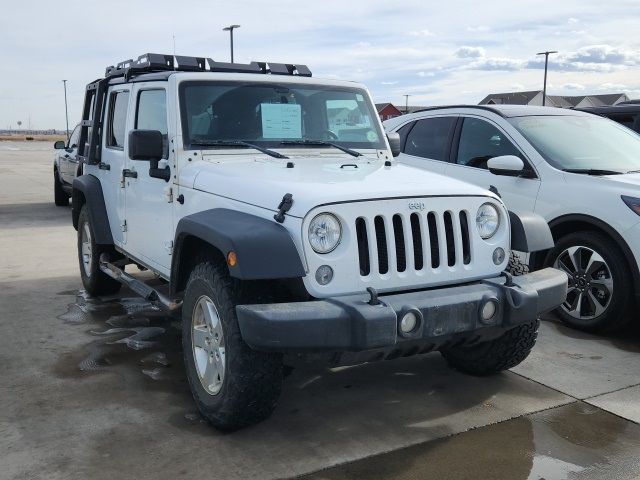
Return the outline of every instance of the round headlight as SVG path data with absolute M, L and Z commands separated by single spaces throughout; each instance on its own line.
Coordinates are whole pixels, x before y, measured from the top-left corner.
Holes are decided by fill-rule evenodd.
M 476 217 L 476 224 L 479 234 L 483 239 L 487 239 L 493 236 L 498 230 L 500 223 L 500 216 L 496 207 L 488 202 L 479 207 Z
M 323 213 L 314 217 L 310 223 L 308 232 L 309 242 L 314 251 L 321 254 L 328 253 L 335 249 L 340 242 L 341 238 L 342 230 L 340 222 L 334 215 L 327 213 Z

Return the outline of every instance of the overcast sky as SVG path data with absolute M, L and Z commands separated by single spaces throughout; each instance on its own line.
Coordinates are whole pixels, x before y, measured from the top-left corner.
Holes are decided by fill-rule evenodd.
M 366 83 L 377 102 L 389 101 L 404 106 L 404 94 L 411 94 L 410 104 L 478 103 L 489 92 L 542 89 L 542 59 L 534 54 L 545 49 L 561 52 L 550 59 L 548 94 L 587 94 L 625 91 L 633 98 L 640 97 L 640 0 L 583 1 L 571 0 L 502 1 L 484 2 L 397 0 L 318 0 L 311 2 L 280 0 L 187 1 L 142 0 L 95 2 L 91 0 L 72 1 L 0 0 L 0 129 L 16 124 L 19 119 L 26 128 L 30 118 L 33 128 L 64 128 L 64 99 L 61 79 L 68 79 L 70 124 L 79 119 L 85 84 L 103 75 L 105 66 L 148 52 L 171 53 L 175 34 L 177 54 L 211 57 L 215 60 L 229 61 L 228 33 L 220 29 L 231 22 L 243 25 L 235 33 L 235 55 L 238 62 L 261 60 L 308 64 L 316 77 L 356 80 Z

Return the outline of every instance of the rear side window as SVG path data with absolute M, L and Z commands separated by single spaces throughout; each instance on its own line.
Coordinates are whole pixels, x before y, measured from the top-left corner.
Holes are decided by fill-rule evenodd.
M 408 134 L 404 150 L 405 154 L 431 159 L 443 161 L 447 160 L 451 134 L 455 124 L 455 117 L 435 117 L 433 118 L 428 118 L 417 121 L 415 125 Z
M 136 115 L 135 128 L 145 130 L 157 130 L 162 134 L 163 142 L 163 158 L 168 158 L 168 137 L 166 101 L 166 94 L 165 90 L 158 89 L 156 90 L 146 90 L 140 91 L 138 95 Z
M 109 111 L 109 119 L 107 127 L 107 134 L 106 145 L 115 148 L 123 148 L 124 144 L 126 121 L 129 96 L 129 91 L 113 92 L 111 96 Z
M 514 155 L 522 158 L 520 152 L 506 136 L 506 134 L 490 123 L 486 121 L 475 118 L 465 118 L 461 131 L 456 162 L 461 165 L 482 168 L 486 169 L 488 160 L 493 157 L 505 155 Z

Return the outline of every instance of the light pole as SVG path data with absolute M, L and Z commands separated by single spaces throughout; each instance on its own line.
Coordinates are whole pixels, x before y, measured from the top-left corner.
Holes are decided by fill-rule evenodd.
M 231 59 L 231 63 L 234 63 L 234 55 L 233 34 L 233 30 L 240 27 L 240 25 L 231 25 L 223 28 L 223 31 L 229 31 L 230 33 L 230 43 Z
M 409 96 L 412 96 L 409 94 L 405 94 L 403 95 L 405 98 L 405 114 L 409 113 L 408 112 L 408 100 Z
M 67 80 L 62 80 L 63 82 L 64 89 L 65 107 L 66 125 L 66 129 L 67 143 L 69 140 L 69 129 L 68 116 L 67 97 L 66 84 Z
M 545 106 L 546 102 L 546 92 L 547 74 L 548 62 L 548 58 L 550 54 L 559 53 L 556 51 L 547 51 L 543 52 L 540 52 L 536 54 L 539 55 L 545 55 L 544 79 L 543 88 L 543 94 L 542 105 Z

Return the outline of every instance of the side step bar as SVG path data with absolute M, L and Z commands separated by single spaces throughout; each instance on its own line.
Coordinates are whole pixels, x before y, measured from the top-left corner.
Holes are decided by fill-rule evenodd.
M 106 254 L 102 254 L 100 258 L 100 270 L 107 275 L 117 281 L 127 286 L 132 290 L 145 299 L 171 312 L 179 309 L 182 305 L 182 301 L 173 301 L 168 298 L 152 287 L 126 273 L 120 268 L 114 264 L 109 262 Z

